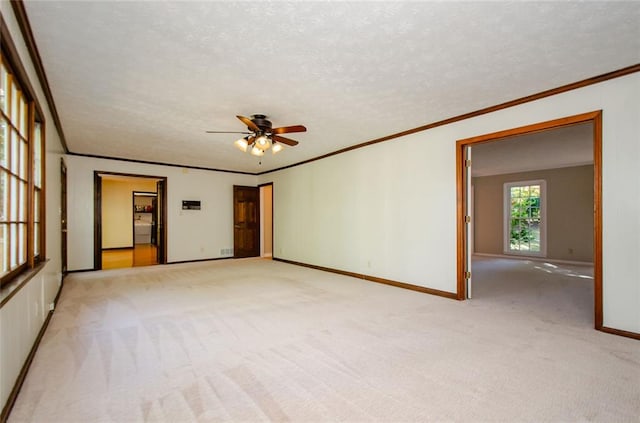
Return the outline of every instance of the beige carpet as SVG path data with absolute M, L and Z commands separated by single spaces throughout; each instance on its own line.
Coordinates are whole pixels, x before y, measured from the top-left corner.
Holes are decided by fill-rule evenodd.
M 514 286 L 526 283 L 574 286 L 576 282 L 592 284 L 588 274 L 556 268 L 550 273 L 535 268 L 539 263 L 494 263 L 507 268 L 508 278 L 481 286 L 483 276 L 491 275 L 491 261 L 481 259 L 475 266 L 477 298 L 465 303 L 267 260 L 251 259 L 104 271 L 71 275 L 10 417 L 9 422 L 217 422 L 292 421 L 296 422 L 357 421 L 569 421 L 638 422 L 640 411 L 640 342 L 592 330 L 592 311 L 583 311 L 584 299 L 552 297 L 531 299 L 517 293 Z M 541 291 L 526 285 L 523 292 L 539 296 Z

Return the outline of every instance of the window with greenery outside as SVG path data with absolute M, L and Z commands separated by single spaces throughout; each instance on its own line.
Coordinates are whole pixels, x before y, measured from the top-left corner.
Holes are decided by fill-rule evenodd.
M 540 240 L 541 214 L 541 185 L 524 185 L 522 186 L 513 186 L 509 188 L 510 203 L 509 230 L 509 249 L 512 251 L 535 252 L 537 253 L 541 251 Z

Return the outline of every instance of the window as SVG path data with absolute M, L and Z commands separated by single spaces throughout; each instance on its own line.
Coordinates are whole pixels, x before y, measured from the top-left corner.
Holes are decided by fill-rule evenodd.
M 544 180 L 506 183 L 504 187 L 505 228 L 504 233 L 504 253 L 509 254 L 518 254 L 536 256 L 546 256 L 546 250 L 545 211 L 546 205 L 545 195 L 546 185 Z
M 8 63 L 3 53 L 0 62 L 0 256 L 0 280 L 3 285 L 25 268 L 34 266 L 40 259 L 43 249 L 42 229 L 43 225 L 43 180 L 42 176 L 44 139 L 43 124 L 37 115 L 35 104 L 24 90 Z

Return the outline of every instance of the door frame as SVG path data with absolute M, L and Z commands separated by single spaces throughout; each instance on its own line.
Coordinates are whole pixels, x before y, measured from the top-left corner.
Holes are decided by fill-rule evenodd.
M 67 191 L 68 187 L 67 178 L 67 167 L 64 159 L 62 156 L 60 161 L 61 195 L 60 216 L 61 232 L 61 271 L 63 279 L 67 275 L 68 271 L 67 254 L 68 248 L 67 227 L 68 229 L 67 196 Z
M 135 178 L 152 179 L 163 181 L 164 187 L 164 194 L 161 200 L 164 203 L 158 220 L 162 223 L 162 246 L 158 245 L 158 249 L 163 248 L 163 251 L 166 251 L 167 241 L 167 213 L 166 209 L 167 199 L 167 176 L 162 176 L 144 175 L 138 174 L 122 173 L 110 171 L 94 171 L 94 265 L 93 270 L 102 270 L 102 175 L 111 175 Z M 157 264 L 167 264 L 167 256 L 165 253 L 162 260 Z
M 459 140 L 456 144 L 456 188 L 457 210 L 456 226 L 457 254 L 457 290 L 456 295 L 458 300 L 464 300 L 466 296 L 465 262 L 468 249 L 465 237 L 465 212 L 468 199 L 466 195 L 464 181 L 466 170 L 464 159 L 465 147 L 488 142 L 507 137 L 535 133 L 588 122 L 593 123 L 593 149 L 594 171 L 593 185 L 594 201 L 594 247 L 593 255 L 594 267 L 594 326 L 598 331 L 603 329 L 602 272 L 602 110 L 590 112 L 519 127 Z
M 274 186 L 273 182 L 266 182 L 268 183 L 259 184 L 258 187 L 260 193 L 260 189 L 266 186 L 271 186 L 271 250 L 272 254 L 271 258 L 275 257 L 274 256 L 274 212 L 273 214 L 274 208 L 274 200 L 273 202 L 274 194 Z M 259 243 L 262 244 L 262 236 L 263 232 L 262 228 L 263 226 L 262 215 L 259 216 L 260 238 Z

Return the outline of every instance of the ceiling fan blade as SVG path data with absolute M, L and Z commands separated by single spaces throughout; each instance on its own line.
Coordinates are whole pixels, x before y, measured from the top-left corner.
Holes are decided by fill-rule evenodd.
M 240 120 L 252 131 L 256 132 L 260 132 L 261 131 L 259 127 L 250 119 L 246 117 L 238 115 L 236 117 Z
M 300 142 L 291 139 L 276 135 L 274 135 L 273 134 L 272 139 L 276 141 L 290 146 L 294 146 L 298 144 Z
M 211 133 L 230 134 L 250 134 L 253 132 L 249 132 L 245 131 L 243 132 L 233 131 L 204 131 L 207 133 Z
M 272 134 L 294 133 L 301 132 L 306 132 L 307 130 L 306 126 L 300 125 L 295 125 L 293 126 L 274 128 L 271 130 Z

